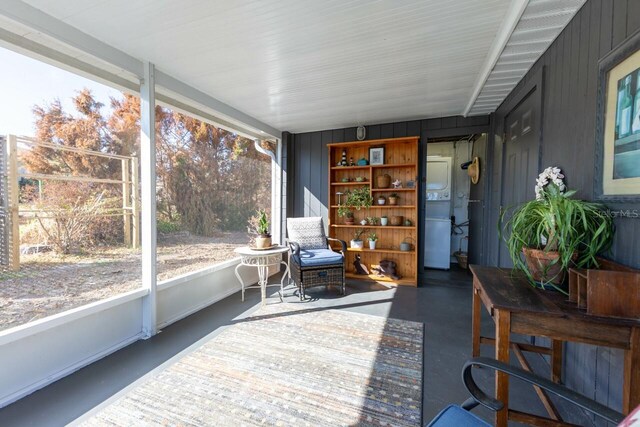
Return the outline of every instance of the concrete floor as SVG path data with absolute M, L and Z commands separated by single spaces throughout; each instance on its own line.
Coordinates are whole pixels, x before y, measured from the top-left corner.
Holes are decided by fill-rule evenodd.
M 293 288 L 285 290 L 285 301 L 320 309 L 328 307 L 375 315 L 423 322 L 425 326 L 423 415 L 425 423 L 450 403 L 462 403 L 468 396 L 460 377 L 461 367 L 471 354 L 471 274 L 464 270 L 453 269 L 447 272 L 428 269 L 426 281 L 418 288 L 402 287 L 388 289 L 382 286 L 359 283 L 348 283 L 346 297 L 339 296 L 334 289 L 317 288 L 308 292 L 308 301 L 301 302 L 292 294 Z M 236 319 L 244 317 L 259 308 L 259 289 L 248 290 L 246 301 L 241 303 L 239 292 L 197 313 L 164 329 L 160 334 L 148 340 L 137 342 L 54 383 L 0 410 L 0 426 L 58 426 L 67 424 L 204 337 L 213 336 Z M 511 407 L 542 413 L 542 408 L 530 387 L 512 382 Z M 476 376 L 489 392 L 493 390 L 493 377 L 479 369 Z M 483 334 L 492 335 L 493 323 L 488 315 L 483 315 Z M 488 420 L 492 420 L 492 413 L 482 408 L 476 408 L 473 412 Z M 492 356 L 492 348 L 484 347 L 483 355 Z M 279 303 L 278 297 L 272 296 L 267 303 Z M 533 357 L 540 359 L 536 365 L 546 368 L 540 357 Z

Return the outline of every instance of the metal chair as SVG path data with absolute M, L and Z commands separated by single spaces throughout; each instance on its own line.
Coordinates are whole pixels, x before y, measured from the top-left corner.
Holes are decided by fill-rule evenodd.
M 345 265 L 346 242 L 326 236 L 322 217 L 308 217 L 306 218 L 287 218 L 287 225 L 288 243 L 290 249 L 289 256 L 289 261 L 291 276 L 298 289 L 301 300 L 305 298 L 305 291 L 309 288 L 319 286 L 339 285 L 343 296 L 345 292 Z M 337 252 L 332 250 L 329 244 L 330 240 L 341 244 L 341 251 Z
M 516 367 L 498 361 L 494 359 L 483 357 L 469 359 L 465 364 L 462 373 L 463 383 L 472 396 L 460 405 L 450 405 L 443 410 L 429 423 L 427 427 L 435 427 L 464 426 L 473 427 L 477 426 L 488 427 L 487 423 L 468 411 L 479 405 L 484 406 L 493 411 L 498 411 L 505 407 L 503 403 L 485 394 L 475 382 L 472 375 L 472 367 L 482 367 L 502 372 L 543 389 L 562 398 L 583 409 L 616 425 L 622 422 L 625 417 L 624 415 L 571 390 L 566 387 Z

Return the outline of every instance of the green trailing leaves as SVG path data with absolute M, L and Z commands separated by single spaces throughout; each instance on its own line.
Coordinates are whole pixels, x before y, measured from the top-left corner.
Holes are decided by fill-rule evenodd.
M 501 215 L 499 231 L 506 245 L 515 268 L 524 272 L 532 280 L 531 276 L 521 255 L 524 247 L 542 249 L 546 252 L 555 251 L 559 253 L 558 263 L 565 269 L 572 267 L 586 267 L 597 266 L 596 255 L 608 250 L 612 244 L 614 229 L 612 218 L 606 214 L 604 205 L 597 203 L 573 199 L 574 191 L 561 192 L 555 184 L 551 183 L 544 188 L 541 199 L 527 202 L 517 207 L 505 210 Z

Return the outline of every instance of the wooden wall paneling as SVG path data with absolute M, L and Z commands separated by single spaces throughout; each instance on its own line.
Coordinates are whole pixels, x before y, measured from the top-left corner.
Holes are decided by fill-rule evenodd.
M 440 118 L 434 118 L 430 119 L 427 119 L 422 121 L 422 126 L 423 130 L 430 129 L 436 130 L 437 129 L 441 129 L 442 127 L 442 119 Z
M 366 138 L 367 140 L 372 139 L 380 139 L 381 137 L 381 125 L 373 125 L 369 126 L 366 126 Z
M 322 213 L 321 205 L 322 189 L 323 185 L 320 181 L 316 179 L 311 178 L 322 174 L 322 161 L 321 163 L 322 146 L 320 138 L 320 135 L 312 134 L 310 144 L 310 157 L 307 171 L 308 175 L 305 187 L 305 203 L 308 207 L 307 208 L 306 215 L 311 216 L 320 216 Z
M 421 132 L 421 122 L 418 120 L 413 120 L 415 121 L 411 121 L 407 122 L 407 127 L 406 136 L 419 136 Z
M 613 0 L 613 22 L 612 45 L 614 47 L 620 44 L 626 39 L 627 35 L 627 0 Z M 638 0 L 631 0 L 636 1 Z
M 344 134 L 344 141 L 351 141 L 356 140 L 357 130 L 357 128 L 356 127 L 352 127 L 350 128 L 346 128 Z
M 311 134 L 301 134 L 300 139 L 296 138 L 296 155 L 295 159 L 296 163 L 296 176 L 295 183 L 296 187 L 295 196 L 295 216 L 305 216 L 304 202 L 305 194 L 304 188 L 307 183 L 309 167 L 309 160 L 307 160 L 303 157 L 310 157 L 310 142 Z
M 601 26 L 601 2 L 591 2 L 589 6 L 589 24 L 586 29 L 583 22 L 582 40 L 584 44 L 588 46 L 588 58 L 585 67 L 586 86 L 585 90 L 586 95 L 584 101 L 584 113 L 585 120 L 583 141 L 587 144 L 593 146 L 594 149 L 585 149 L 584 152 L 583 164 L 594 164 L 595 159 L 595 137 L 596 133 L 595 129 L 597 88 L 598 62 L 600 57 L 599 52 L 599 33 Z M 593 179 L 589 178 L 587 173 L 582 175 L 582 187 L 585 193 L 589 195 L 593 194 L 594 188 Z
M 573 48 L 577 53 L 578 58 L 577 63 L 577 77 L 575 87 L 576 112 L 578 116 L 586 118 L 587 110 L 586 106 L 589 55 L 589 47 L 590 7 L 584 7 L 579 11 L 574 33 L 573 38 Z M 585 119 L 585 123 L 581 124 L 576 121 L 573 123 L 574 137 L 577 145 L 583 145 L 584 149 L 577 150 L 576 160 L 577 164 L 587 164 L 589 157 L 589 153 L 594 151 L 587 148 L 593 140 L 593 138 L 588 138 L 587 124 L 588 120 Z M 581 174 L 575 184 L 582 190 L 583 197 L 589 197 L 592 193 L 592 185 L 585 183 L 585 175 Z M 592 156 L 588 164 L 593 164 Z
M 600 57 L 602 57 L 606 54 L 611 51 L 612 47 L 613 27 L 613 6 L 614 0 L 602 0 L 601 3 L 602 6 L 601 11 L 601 24 L 599 36 L 600 38 L 599 49 Z
M 640 26 L 640 3 L 636 0 L 628 0 L 627 7 L 627 37 L 631 36 Z
M 560 165 L 566 174 L 569 187 L 579 190 L 579 197 L 589 199 L 593 197 L 593 169 L 595 141 L 595 114 L 597 90 L 597 64 L 600 59 L 640 28 L 640 2 L 633 0 L 589 0 L 521 82 L 529 81 L 536 66 L 545 66 L 545 80 L 542 131 L 543 166 Z M 567 348 L 565 359 L 567 384 L 615 408 L 620 408 L 621 396 L 614 384 L 621 383 L 622 361 L 621 352 L 581 345 L 569 344 Z M 621 263 L 640 268 L 640 247 L 637 243 L 640 233 L 640 222 L 636 219 L 616 218 L 617 233 L 610 256 Z M 495 132 L 492 132 L 492 180 L 500 180 L 501 162 L 500 155 L 503 107 L 499 107 L 494 117 Z M 490 209 L 492 220 L 497 220 L 496 213 L 499 208 L 499 195 L 496 183 L 491 183 L 491 204 Z M 498 248 L 495 244 L 489 244 L 488 262 L 496 261 Z M 614 205 L 612 209 L 627 209 L 631 211 L 640 209 L 640 204 Z M 516 90 L 504 101 L 509 102 Z
M 329 198 L 329 188 L 326 184 L 326 176 L 329 167 L 328 150 L 325 143 L 321 143 L 319 159 L 314 160 L 322 164 L 320 166 L 318 175 L 312 176 L 311 179 L 315 179 L 318 183 L 320 187 L 320 198 L 319 198 L 321 205 L 321 216 L 326 218 L 328 214 Z M 317 177 L 321 177 L 325 178 L 325 179 L 317 179 Z M 326 137 L 323 133 L 322 137 L 325 138 Z
M 393 138 L 394 136 L 394 124 L 392 123 L 388 123 L 380 125 L 380 138 Z
M 563 79 L 560 88 L 562 94 L 561 103 L 562 114 L 566 116 L 566 112 L 572 110 L 570 89 L 572 80 L 576 77 L 571 74 L 572 44 L 572 35 L 571 28 L 576 20 L 572 20 L 563 33 L 563 39 L 564 55 L 562 63 L 561 61 Z M 576 120 L 565 122 L 561 129 L 561 136 L 559 140 L 555 141 L 550 141 L 554 146 L 558 148 L 558 156 L 548 164 L 551 166 L 559 162 L 562 168 L 567 171 L 573 171 L 573 164 L 575 157 L 575 150 L 573 144 L 573 137 L 570 124 Z M 578 175 L 572 174 L 565 174 L 567 185 L 573 188 L 577 187 L 575 181 Z M 563 116 L 563 121 L 567 118 Z
M 399 122 L 393 124 L 393 133 L 392 137 L 396 138 L 399 137 L 404 137 L 409 136 L 407 132 L 407 123 L 409 122 Z

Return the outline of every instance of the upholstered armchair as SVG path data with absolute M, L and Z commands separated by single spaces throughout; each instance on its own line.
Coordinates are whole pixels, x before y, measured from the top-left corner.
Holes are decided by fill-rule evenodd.
M 309 217 L 307 218 L 287 218 L 287 225 L 288 243 L 290 249 L 289 260 L 291 276 L 298 289 L 301 300 L 305 298 L 305 290 L 312 287 L 336 285 L 340 287 L 341 293 L 345 294 L 345 265 L 346 242 L 326 236 L 323 222 L 321 217 Z M 341 251 L 337 252 L 331 249 L 330 241 L 341 244 Z

